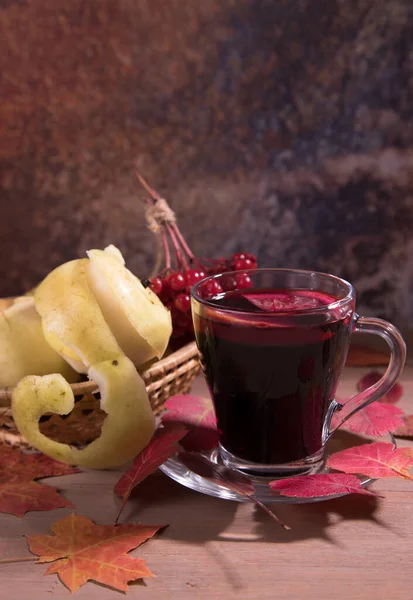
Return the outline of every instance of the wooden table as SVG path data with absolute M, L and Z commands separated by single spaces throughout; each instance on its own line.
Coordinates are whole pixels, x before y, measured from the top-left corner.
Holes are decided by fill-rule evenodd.
M 151 600 L 209 599 L 276 600 L 298 599 L 413 600 L 413 482 L 391 479 L 378 481 L 372 488 L 386 497 L 382 500 L 369 497 L 353 496 L 316 504 L 274 507 L 279 516 L 292 527 L 292 532 L 283 531 L 252 505 L 214 499 L 183 488 L 158 471 L 139 487 L 126 508 L 123 521 L 170 525 L 162 535 L 142 546 L 133 554 L 145 559 L 157 577 L 130 586 L 129 597 Z M 120 502 L 112 494 L 120 472 L 85 472 L 51 480 L 76 507 L 76 512 L 100 523 L 113 523 Z M 55 575 L 43 576 L 47 566 L 25 562 L 0 565 L 0 599 L 38 600 L 68 598 L 70 594 Z M 24 535 L 46 533 L 54 521 L 68 514 L 69 509 L 29 513 L 24 519 L 0 514 L 0 556 L 23 557 L 29 555 Z M 78 599 L 98 600 L 120 597 L 119 593 L 93 583 L 88 583 L 75 594 Z M 413 367 L 408 367 L 400 380 L 405 384 L 405 397 L 401 407 L 413 414 Z M 346 369 L 340 390 L 343 395 L 354 391 L 355 382 L 367 369 Z M 194 386 L 196 392 L 206 392 L 200 379 Z

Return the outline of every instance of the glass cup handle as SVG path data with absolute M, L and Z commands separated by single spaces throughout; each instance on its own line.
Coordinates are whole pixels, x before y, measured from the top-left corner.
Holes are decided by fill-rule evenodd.
M 357 314 L 354 328 L 354 332 L 359 332 L 375 334 L 383 338 L 389 346 L 391 352 L 389 364 L 386 371 L 381 379 L 376 383 L 350 399 L 344 404 L 334 403 L 334 428 L 329 430 L 328 437 L 329 437 L 359 410 L 384 396 L 393 386 L 403 369 L 406 357 L 406 345 L 398 329 L 388 322 L 381 319 L 375 318 L 359 317 Z

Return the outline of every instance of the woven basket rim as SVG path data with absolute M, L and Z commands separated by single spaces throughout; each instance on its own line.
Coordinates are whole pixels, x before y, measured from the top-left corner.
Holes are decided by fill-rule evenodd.
M 153 381 L 162 377 L 167 373 L 179 368 L 179 366 L 196 357 L 197 351 L 196 342 L 193 341 L 157 361 L 145 370 L 140 373 L 147 387 Z M 94 393 L 98 391 L 98 385 L 92 380 L 83 382 L 72 383 L 71 386 L 74 395 L 90 393 Z M 0 389 L 0 401 L 10 401 L 14 387 L 4 387 Z M 0 406 L 0 413 L 2 411 Z

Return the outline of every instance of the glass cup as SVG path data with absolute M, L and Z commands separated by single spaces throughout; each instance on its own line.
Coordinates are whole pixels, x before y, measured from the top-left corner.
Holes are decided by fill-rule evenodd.
M 257 475 L 275 477 L 318 472 L 323 466 L 325 445 L 332 433 L 357 411 L 380 398 L 389 391 L 402 371 L 406 355 L 406 347 L 399 331 L 391 324 L 380 319 L 360 317 L 355 311 L 355 291 L 351 284 L 342 279 L 328 274 L 288 269 L 258 269 L 243 272 L 244 290 L 234 290 L 234 280 L 240 273 L 226 273 L 209 277 L 196 284 L 191 291 L 192 311 L 196 340 L 205 377 L 214 403 L 220 440 L 219 449 L 221 458 L 226 465 Z M 351 336 L 355 331 L 380 335 L 389 344 L 391 353 L 388 368 L 379 382 L 348 400 L 344 406 L 336 402 L 335 395 L 341 373 L 345 363 Z M 332 415 L 336 414 L 332 428 Z

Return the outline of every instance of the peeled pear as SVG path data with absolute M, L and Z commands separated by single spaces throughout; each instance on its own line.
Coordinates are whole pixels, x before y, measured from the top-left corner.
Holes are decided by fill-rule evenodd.
M 117 467 L 136 456 L 148 444 L 155 430 L 155 420 L 151 409 L 144 382 L 129 359 L 123 355 L 118 358 L 101 362 L 89 369 L 89 376 L 98 383 L 101 395 L 101 407 L 107 414 L 100 436 L 83 449 L 78 449 L 52 440 L 41 433 L 39 429 L 39 418 L 46 413 L 67 414 L 74 408 L 74 396 L 70 386 L 61 375 L 49 375 L 42 377 L 29 376 L 21 380 L 13 392 L 12 403 L 14 419 L 20 431 L 29 443 L 51 457 L 66 463 L 96 469 Z
M 60 373 L 69 381 L 76 381 L 77 375 L 73 370 L 47 342 L 43 334 L 41 318 L 36 310 L 34 299 L 30 297 L 22 297 L 15 300 L 13 304 L 0 314 L 0 387 L 14 387 L 22 377 L 29 375 L 42 375 L 53 372 Z
M 98 303 L 104 317 L 122 350 L 138 368 L 154 358 L 160 358 L 166 350 L 172 330 L 172 323 L 170 313 L 150 288 L 145 288 L 138 279 L 125 267 L 122 255 L 115 247 L 111 246 L 103 250 L 92 250 L 88 251 L 89 262 L 87 269 L 89 285 Z
M 43 435 L 39 428 L 39 419 L 45 413 L 68 414 L 74 406 L 73 392 L 67 381 L 59 374 L 23 377 L 12 393 L 13 416 L 19 430 L 29 443 L 42 452 L 58 460 L 71 464 L 94 468 L 109 468 L 116 467 L 133 458 L 147 445 L 155 430 L 155 421 L 144 383 L 136 368 L 154 357 L 160 357 L 166 349 L 172 329 L 170 313 L 150 290 L 144 288 L 138 279 L 125 268 L 123 257 L 118 249 L 112 246 L 103 251 L 91 250 L 88 259 L 75 260 L 62 265 L 49 274 L 36 290 L 34 298 L 37 310 L 41 317 L 44 336 L 52 348 L 79 372 L 85 373 L 98 384 L 101 396 L 100 406 L 107 414 L 100 437 L 81 450 L 57 442 Z
M 117 357 L 121 351 L 103 316 L 98 304 L 88 285 L 87 270 L 89 263 L 88 259 L 79 259 L 64 264 L 58 267 L 48 275 L 38 287 L 35 293 L 35 299 L 36 307 L 42 319 L 44 334 L 49 344 L 70 364 L 79 372 L 86 373 L 92 364 Z

